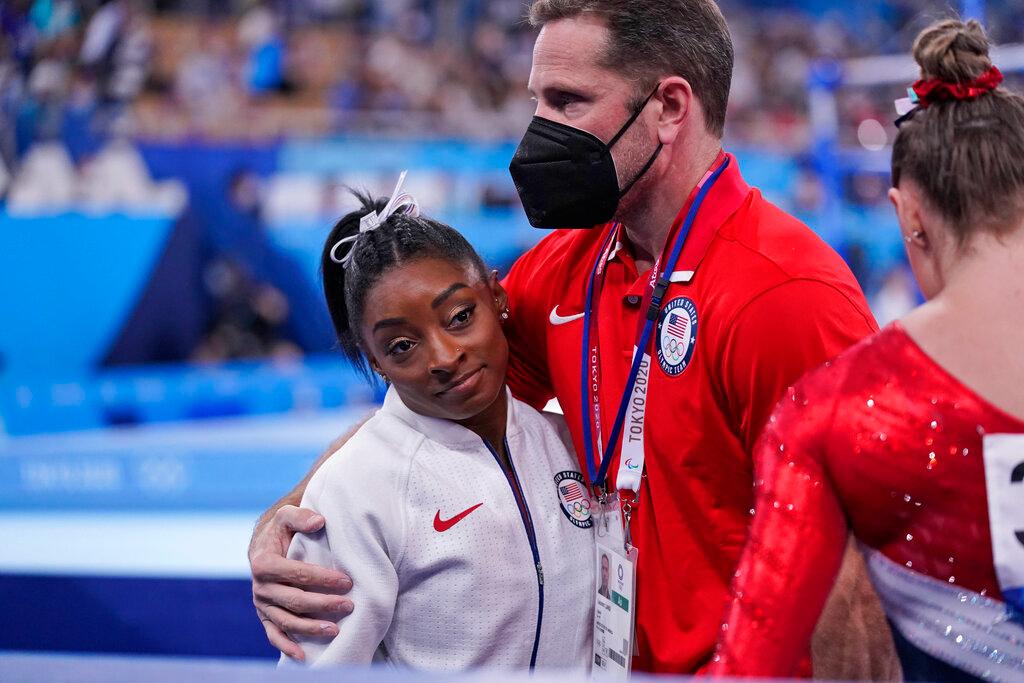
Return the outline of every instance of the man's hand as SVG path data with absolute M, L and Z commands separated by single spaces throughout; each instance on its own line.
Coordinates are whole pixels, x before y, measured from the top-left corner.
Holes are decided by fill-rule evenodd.
M 340 619 L 353 611 L 353 602 L 340 596 L 352 589 L 352 578 L 341 572 L 288 559 L 287 550 L 295 532 L 311 533 L 321 529 L 325 522 L 321 515 L 288 503 L 277 508 L 271 517 L 263 519 L 256 527 L 249 549 L 249 557 L 253 579 L 253 601 L 270 643 L 289 657 L 301 661 L 305 658 L 300 646 L 289 637 L 288 633 L 329 638 L 338 634 L 336 623 L 304 615 L 335 616 Z M 309 592 L 310 589 L 330 592 Z

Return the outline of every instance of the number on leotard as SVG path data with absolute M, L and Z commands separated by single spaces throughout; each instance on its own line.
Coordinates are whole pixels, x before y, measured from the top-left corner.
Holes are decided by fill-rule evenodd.
M 995 568 L 1004 599 L 1017 610 L 1017 616 L 1024 615 L 1024 434 L 994 434 L 984 436 L 983 453 L 985 467 L 986 487 Z

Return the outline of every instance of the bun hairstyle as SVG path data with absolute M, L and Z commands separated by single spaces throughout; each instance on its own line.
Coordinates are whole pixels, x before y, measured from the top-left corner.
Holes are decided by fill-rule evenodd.
M 974 232 L 1005 233 L 1014 227 L 1024 213 L 1024 98 L 1000 86 L 971 98 L 931 101 L 917 110 L 901 125 L 893 147 L 892 182 L 896 188 L 903 178 L 909 178 L 922 190 L 928 202 L 947 220 L 961 244 Z M 920 67 L 922 80 L 937 80 L 949 85 L 968 84 L 992 69 L 987 35 L 978 21 L 945 20 L 931 25 L 919 34 L 913 46 L 913 55 Z
M 993 66 L 989 53 L 989 43 L 983 27 L 977 20 L 970 20 L 966 24 L 956 20 L 946 20 L 931 25 L 920 33 L 916 39 L 912 49 L 914 58 L 921 70 L 922 78 L 926 80 L 935 79 L 950 83 L 960 83 L 976 79 Z
M 325 298 L 340 347 L 345 356 L 368 377 L 374 376 L 364 353 L 360 330 L 368 292 L 385 273 L 402 264 L 418 259 L 431 257 L 451 261 L 475 270 L 483 280 L 487 279 L 487 270 L 481 258 L 461 234 L 449 226 L 428 217 L 395 212 L 373 229 L 360 234 L 360 219 L 372 212 L 379 212 L 389 203 L 387 198 L 374 199 L 367 194 L 352 190 L 353 195 L 361 202 L 361 208 L 346 215 L 336 222 L 325 241 L 321 256 L 321 272 Z M 332 252 L 341 239 L 360 235 L 351 245 L 351 258 L 346 266 L 332 259 Z

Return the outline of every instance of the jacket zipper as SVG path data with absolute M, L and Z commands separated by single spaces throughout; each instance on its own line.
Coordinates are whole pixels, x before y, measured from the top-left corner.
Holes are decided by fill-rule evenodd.
M 534 562 L 538 584 L 539 605 L 535 636 L 530 663 L 530 670 L 535 669 L 538 652 L 543 618 L 544 598 L 544 582 L 543 569 L 540 559 L 532 517 L 519 478 L 512 460 L 511 452 L 506 438 L 504 444 L 508 458 L 511 475 L 504 467 L 498 454 L 485 439 L 484 443 L 505 475 L 517 504 L 530 546 Z

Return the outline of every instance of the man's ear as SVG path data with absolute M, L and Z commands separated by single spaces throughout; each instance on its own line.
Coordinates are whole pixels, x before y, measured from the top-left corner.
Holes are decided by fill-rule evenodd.
M 661 105 L 656 121 L 659 140 L 662 144 L 672 144 L 680 134 L 692 115 L 696 101 L 691 86 L 687 80 L 678 76 L 672 76 L 661 80 L 655 98 Z

